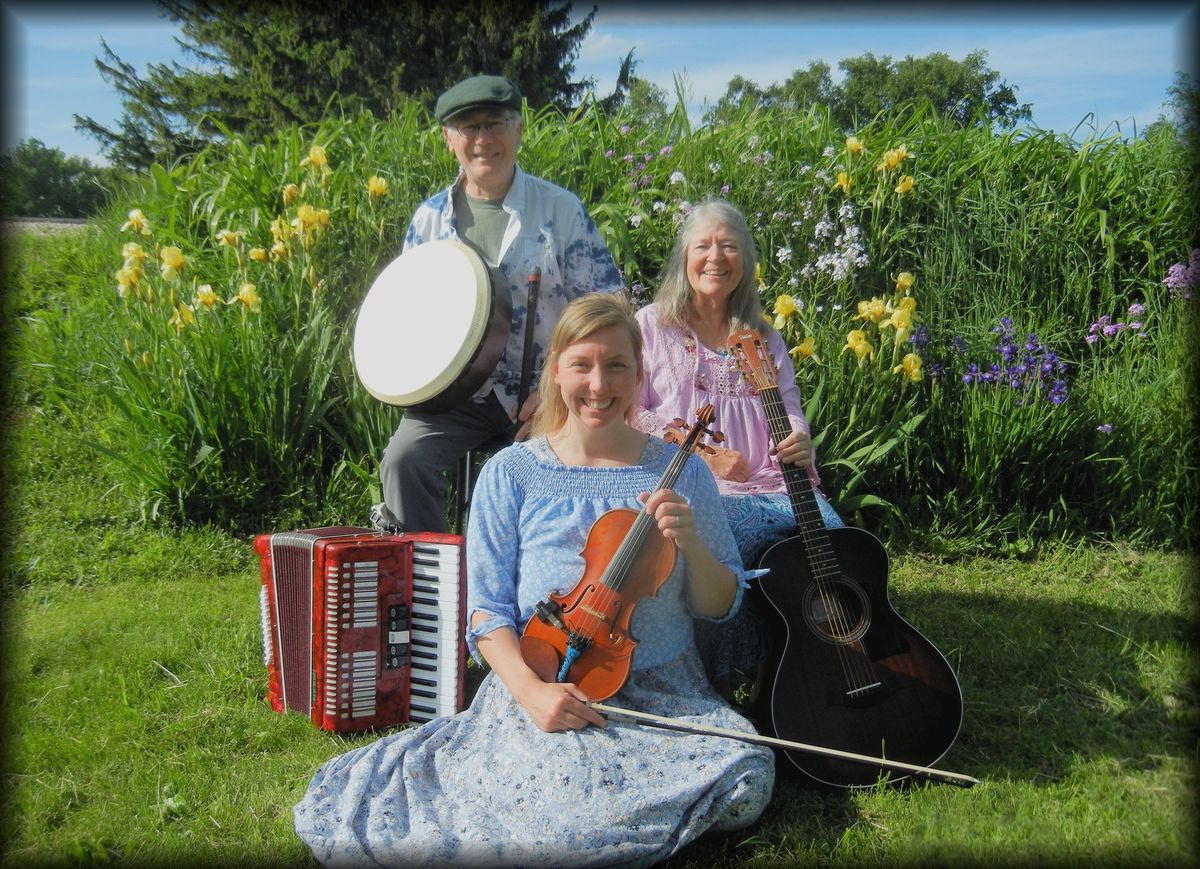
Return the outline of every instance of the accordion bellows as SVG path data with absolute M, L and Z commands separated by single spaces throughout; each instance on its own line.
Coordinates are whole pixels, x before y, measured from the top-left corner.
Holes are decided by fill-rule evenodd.
M 260 596 L 264 661 L 268 675 L 267 698 L 275 712 L 296 711 L 309 717 L 317 727 L 328 731 L 351 732 L 430 720 L 461 711 L 464 705 L 466 660 L 464 539 L 459 535 L 427 533 L 388 535 L 369 529 L 337 526 L 256 536 L 253 546 L 260 557 Z

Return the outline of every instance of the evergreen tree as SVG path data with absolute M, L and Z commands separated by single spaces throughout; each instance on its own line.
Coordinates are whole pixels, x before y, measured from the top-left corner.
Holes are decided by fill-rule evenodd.
M 316 121 L 329 110 L 351 112 L 366 110 L 384 118 L 409 99 L 431 108 L 438 94 L 465 76 L 481 73 L 505 75 L 516 82 L 532 107 L 571 107 L 592 84 L 591 80 L 574 81 L 574 60 L 596 14 L 596 7 L 578 23 L 571 25 L 572 4 L 538 0 L 442 2 L 438 0 L 283 0 L 269 5 L 250 0 L 158 0 L 170 18 L 182 26 L 180 44 L 196 62 L 193 66 L 151 64 L 144 78 L 103 44 L 104 58 L 96 61 L 103 77 L 123 95 L 124 114 L 116 130 L 76 115 L 76 127 L 96 136 L 112 163 L 139 168 L 187 153 L 230 133 L 261 137 L 290 124 Z M 622 67 L 632 71 L 632 53 Z

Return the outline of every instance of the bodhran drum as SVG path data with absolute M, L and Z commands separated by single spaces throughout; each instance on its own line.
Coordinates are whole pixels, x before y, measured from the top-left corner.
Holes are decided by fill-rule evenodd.
M 357 315 L 352 350 L 358 378 L 369 393 L 383 402 L 422 411 L 443 411 L 470 398 L 483 384 L 494 369 L 506 345 L 511 325 L 512 305 L 508 288 L 493 280 L 488 266 L 473 250 L 456 240 L 439 240 L 410 248 L 386 267 L 374 281 Z

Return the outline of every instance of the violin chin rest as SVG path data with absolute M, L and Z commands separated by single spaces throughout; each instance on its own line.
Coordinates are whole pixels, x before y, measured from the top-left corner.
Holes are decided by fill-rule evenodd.
M 556 682 L 558 671 L 561 665 L 561 657 L 556 649 L 549 643 L 539 638 L 526 635 L 520 638 L 520 649 L 525 662 L 543 681 L 551 683 Z

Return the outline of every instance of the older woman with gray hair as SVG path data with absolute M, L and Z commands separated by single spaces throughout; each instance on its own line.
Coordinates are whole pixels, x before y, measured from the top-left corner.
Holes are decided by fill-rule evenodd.
M 812 444 L 792 363 L 783 339 L 764 317 L 756 283 L 757 250 L 746 220 L 738 209 L 725 200 L 712 199 L 695 206 L 681 227 L 653 303 L 636 314 L 644 335 L 643 362 L 646 372 L 640 392 L 640 408 L 634 423 L 640 430 L 659 435 L 669 432 L 676 418 L 690 420 L 701 405 L 714 405 L 717 428 L 724 436 L 723 444 L 701 453 L 714 475 L 743 561 L 751 567 L 766 546 L 792 533 L 796 526 L 782 471 L 783 461 L 806 469 L 815 487 L 819 484 Z M 729 700 L 741 674 L 752 677 L 762 653 L 762 629 L 751 607 L 744 607 L 735 618 L 723 623 L 696 623 L 697 642 L 709 679 Z M 755 388 L 746 380 L 727 346 L 730 334 L 749 327 L 762 333 L 777 371 L 780 392 L 792 432 L 778 444 L 772 443 L 768 421 Z M 817 500 L 828 528 L 844 524 L 820 493 Z

